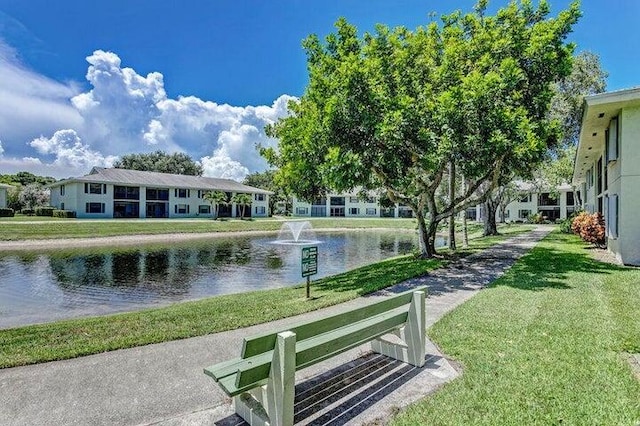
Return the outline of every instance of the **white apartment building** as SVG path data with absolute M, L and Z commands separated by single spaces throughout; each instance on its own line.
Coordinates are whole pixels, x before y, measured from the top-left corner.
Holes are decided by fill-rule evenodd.
M 408 207 L 396 205 L 395 207 L 386 208 L 381 206 L 379 197 L 374 195 L 369 195 L 365 198 L 360 197 L 356 194 L 329 194 L 325 197 L 318 198 L 309 203 L 293 197 L 293 215 L 297 217 L 389 217 L 413 217 L 413 211 Z
M 607 247 L 623 264 L 640 265 L 640 222 L 637 215 L 640 210 L 640 87 L 588 96 L 584 100 L 585 107 L 574 168 L 573 183 L 580 191 L 583 210 L 591 212 L 601 212 L 605 218 Z
M 0 182 L 0 208 L 6 208 L 7 206 L 8 191 L 14 188 L 12 185 L 2 184 Z
M 214 213 L 211 204 L 203 197 L 207 192 L 214 191 L 226 192 L 228 201 L 234 195 L 239 193 L 250 194 L 252 198 L 251 206 L 240 206 L 233 204 L 219 204 L 218 217 L 239 217 L 244 207 L 244 217 L 266 217 L 269 213 L 269 197 L 273 192 L 248 186 L 232 180 L 131 170 L 114 168 L 102 168 L 94 167 L 88 175 L 59 181 L 48 186 L 51 192 L 51 205 L 58 209 L 75 211 L 78 218 L 189 218 L 210 216 Z

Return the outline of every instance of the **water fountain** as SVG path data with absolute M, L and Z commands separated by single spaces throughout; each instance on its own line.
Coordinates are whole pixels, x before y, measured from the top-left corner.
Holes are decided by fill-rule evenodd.
M 291 245 L 297 245 L 301 246 L 306 245 L 312 245 L 322 243 L 317 239 L 310 222 L 306 221 L 289 221 L 284 222 L 279 232 L 277 240 L 273 241 L 274 244 Z

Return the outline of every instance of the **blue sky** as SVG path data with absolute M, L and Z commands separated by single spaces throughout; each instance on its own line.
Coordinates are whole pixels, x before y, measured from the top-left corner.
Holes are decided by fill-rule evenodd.
M 226 0 L 168 1 L 125 0 L 95 1 L 62 0 L 54 4 L 49 0 L 0 0 L 0 174 L 24 169 L 59 177 L 86 173 L 92 164 L 105 165 L 123 153 L 160 149 L 185 152 L 204 164 L 207 174 L 239 179 L 248 172 L 264 169 L 266 165 L 255 152 L 255 143 L 272 144 L 261 128 L 286 113 L 286 100 L 302 94 L 307 80 L 306 63 L 300 41 L 311 32 L 323 36 L 332 31 L 335 20 L 342 15 L 364 32 L 371 30 L 376 23 L 412 28 L 429 22 L 429 12 L 448 13 L 458 8 L 469 12 L 476 0 L 435 1 L 325 0 L 230 1 Z M 640 85 L 640 60 L 636 51 L 640 43 L 640 2 L 636 0 L 582 1 L 584 14 L 570 38 L 580 50 L 590 50 L 600 55 L 604 69 L 609 72 L 608 89 L 613 90 Z M 553 15 L 569 4 L 569 0 L 551 0 Z M 490 2 L 490 13 L 505 4 L 506 0 Z

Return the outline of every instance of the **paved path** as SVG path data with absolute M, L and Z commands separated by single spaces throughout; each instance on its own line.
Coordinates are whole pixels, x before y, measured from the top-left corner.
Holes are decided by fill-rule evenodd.
M 427 302 L 427 324 L 431 325 L 449 311 L 471 297 L 480 289 L 498 277 L 551 229 L 547 227 L 538 227 L 533 231 L 505 241 L 483 252 L 464 259 L 449 267 L 403 283 L 377 295 L 361 298 L 336 306 L 291 318 L 234 331 L 94 355 L 71 360 L 0 370 L 0 425 L 124 425 L 157 424 L 165 425 L 238 424 L 239 420 L 232 412 L 230 401 L 210 378 L 202 374 L 203 367 L 238 355 L 242 339 L 246 335 L 285 328 L 290 324 L 326 316 L 347 309 L 370 303 L 389 294 L 422 285 L 430 287 Z M 297 373 L 296 396 L 303 399 L 307 394 L 319 394 L 312 403 L 307 399 L 296 406 L 296 420 L 303 424 L 358 424 L 388 418 L 394 410 L 422 398 L 459 374 L 429 341 L 426 368 L 417 369 L 368 352 L 365 346 L 355 349 Z

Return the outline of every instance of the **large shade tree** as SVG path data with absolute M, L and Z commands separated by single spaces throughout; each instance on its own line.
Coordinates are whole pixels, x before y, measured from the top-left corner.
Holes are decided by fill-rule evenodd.
M 261 150 L 269 162 L 279 168 L 278 173 L 294 193 L 305 199 L 311 199 L 330 190 L 341 191 L 382 188 L 392 200 L 410 206 L 417 217 L 422 255 L 435 255 L 434 241 L 438 223 L 453 214 L 482 200 L 474 196 L 481 185 L 497 186 L 501 169 L 518 166 L 524 162 L 535 163 L 558 136 L 558 125 L 548 118 L 549 103 L 553 94 L 551 84 L 569 73 L 573 47 L 564 41 L 580 14 L 577 2 L 554 18 L 549 18 L 549 6 L 543 1 L 535 8 L 530 1 L 511 2 L 494 16 L 485 16 L 487 1 L 480 1 L 472 13 L 464 14 L 457 12 L 442 17 L 441 22 L 411 30 L 377 25 L 375 33 L 358 37 L 356 28 L 341 18 L 336 24 L 337 32 L 328 36 L 323 44 L 314 34 L 303 42 L 308 58 L 309 84 L 299 101 L 289 103 L 290 115 L 267 128 L 268 134 L 279 139 L 278 148 Z M 437 194 L 451 162 L 455 162 L 457 172 L 465 177 L 465 190 L 443 203 L 437 201 Z
M 187 154 L 181 153 L 177 153 L 169 154 L 159 150 L 151 153 L 136 153 L 124 155 L 114 162 L 114 167 L 133 170 L 158 172 L 165 173 L 199 176 L 203 174 L 203 169 L 201 165 L 190 158 Z

